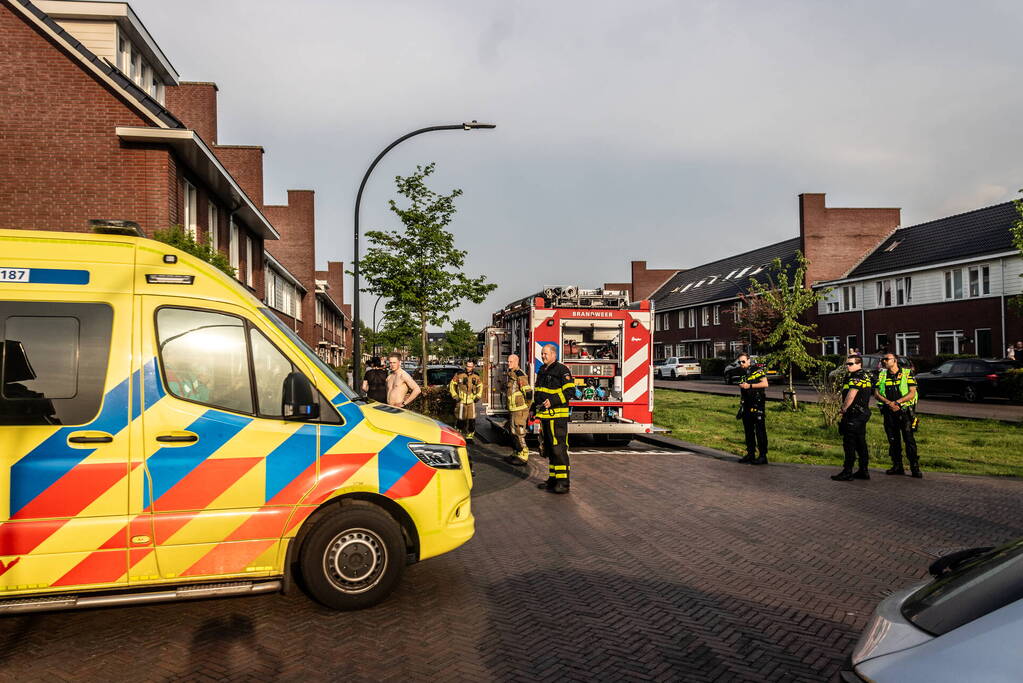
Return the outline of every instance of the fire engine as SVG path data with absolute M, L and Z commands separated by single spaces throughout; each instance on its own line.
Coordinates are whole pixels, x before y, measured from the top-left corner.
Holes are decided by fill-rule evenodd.
M 483 331 L 484 411 L 496 423 L 509 414 L 504 390 L 508 356 L 513 353 L 520 357 L 521 368 L 528 373 L 532 385 L 542 364 L 541 349 L 548 344 L 557 348 L 557 359 L 568 367 L 576 381 L 575 395 L 571 397 L 570 433 L 591 434 L 604 441 L 627 443 L 636 434 L 652 432 L 653 386 L 651 357 L 652 345 L 652 306 L 649 300 L 630 302 L 628 292 L 563 286 L 546 288 L 541 292 L 512 303 L 493 315 L 493 324 Z M 534 434 L 538 425 L 530 425 Z

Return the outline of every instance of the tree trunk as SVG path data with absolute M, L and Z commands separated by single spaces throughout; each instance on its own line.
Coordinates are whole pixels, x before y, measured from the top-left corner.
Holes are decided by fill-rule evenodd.
M 797 399 L 794 387 L 794 367 L 792 363 L 789 363 L 788 372 L 788 376 L 789 392 L 788 401 L 792 410 L 797 410 Z
M 427 343 L 426 314 L 421 311 L 421 383 L 424 390 L 427 386 Z

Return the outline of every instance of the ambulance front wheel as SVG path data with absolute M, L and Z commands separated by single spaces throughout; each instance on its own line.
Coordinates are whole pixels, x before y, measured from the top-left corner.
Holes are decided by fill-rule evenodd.
M 404 569 L 405 547 L 399 524 L 383 510 L 369 505 L 343 506 L 322 518 L 312 530 L 303 545 L 300 557 L 300 568 L 307 588 L 314 599 L 331 608 L 339 610 L 353 610 L 372 606 L 387 597 L 397 584 Z

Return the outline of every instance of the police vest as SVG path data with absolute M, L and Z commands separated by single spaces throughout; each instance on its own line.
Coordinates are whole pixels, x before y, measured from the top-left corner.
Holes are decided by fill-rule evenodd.
M 886 388 L 897 383 L 899 388 L 900 397 L 904 397 L 910 393 L 909 389 L 911 376 L 909 370 L 901 367 L 897 375 L 889 380 L 887 370 L 883 369 L 879 372 L 876 385 L 876 390 L 882 397 L 886 397 Z M 903 402 L 903 405 L 911 406 L 917 403 L 918 397 L 915 393 L 911 400 Z M 884 406 L 883 401 L 878 401 L 878 406 Z

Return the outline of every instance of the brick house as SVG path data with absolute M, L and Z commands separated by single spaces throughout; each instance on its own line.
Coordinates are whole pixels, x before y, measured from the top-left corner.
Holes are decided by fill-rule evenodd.
M 784 264 L 794 264 L 797 250 L 802 252 L 810 262 L 807 273 L 807 284 L 842 276 L 862 260 L 863 256 L 894 231 L 899 223 L 900 209 L 830 208 L 825 205 L 825 194 L 800 194 L 799 199 L 799 236 L 685 270 L 680 270 L 652 294 L 655 312 L 654 357 L 689 356 L 700 358 L 731 356 L 749 348 L 749 341 L 742 338 L 737 329 L 737 312 L 741 304 L 739 295 L 747 291 L 750 278 L 762 278 L 776 257 Z
M 210 235 L 238 269 L 238 279 L 254 292 L 262 293 L 262 257 L 264 241 L 280 237 L 257 202 L 242 188 L 215 149 L 215 136 L 208 139 L 171 110 L 180 80 L 164 54 L 127 3 L 81 3 L 64 0 L 0 0 L 0 32 L 4 37 L 4 49 L 0 53 L 0 88 L 5 106 L 0 109 L 0 224 L 7 228 L 88 231 L 90 219 L 124 219 L 136 221 L 145 235 L 177 223 L 202 238 Z
M 1007 304 L 1010 297 L 1023 293 L 1023 258 L 1012 243 L 1010 229 L 1019 216 L 1013 203 L 1009 202 L 896 230 L 841 277 L 818 283 L 833 289 L 817 309 L 818 332 L 824 353 L 844 353 L 851 347 L 868 353 L 881 349 L 909 356 L 928 356 L 942 354 L 966 354 L 984 357 L 1003 357 L 1007 345 L 1023 338 L 1023 319 Z
M 90 231 L 90 219 L 125 219 L 137 222 L 144 234 L 176 224 L 225 253 L 237 271 L 237 278 L 292 326 L 322 357 L 338 364 L 350 345 L 351 314 L 344 311 L 340 264 L 327 264 L 338 273 L 319 293 L 314 265 L 314 194 L 307 190 L 290 190 L 286 206 L 265 206 L 262 146 L 218 144 L 217 84 L 181 81 L 166 56 L 127 3 L 56 0 L 0 0 L 0 32 L 6 41 L 0 55 L 0 89 L 5 101 L 0 117 L 0 225 L 6 228 Z M 316 318 L 317 302 L 327 298 L 326 326 Z

